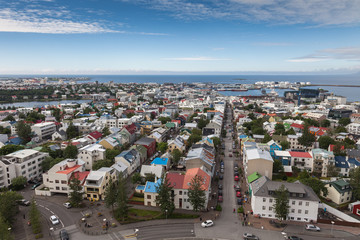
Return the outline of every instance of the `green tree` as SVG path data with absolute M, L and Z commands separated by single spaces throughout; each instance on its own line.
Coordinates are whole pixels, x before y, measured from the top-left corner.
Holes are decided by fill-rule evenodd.
M 37 234 L 41 233 L 42 229 L 42 227 L 40 219 L 41 215 L 34 200 L 35 199 L 32 199 L 30 207 L 29 216 L 33 233 L 36 234 Z
M 295 135 L 296 133 L 294 129 L 292 128 L 289 129 L 289 130 L 285 132 L 285 135 Z
M 191 134 L 189 138 L 187 143 L 189 148 L 191 146 L 195 143 L 198 142 L 202 139 L 202 136 L 200 135 L 195 134 Z
M 320 124 L 321 127 L 330 127 L 331 122 L 329 120 L 325 119 L 321 121 Z
M 133 184 L 138 184 L 142 182 L 142 178 L 140 173 L 137 172 L 132 175 L 132 179 L 131 179 Z
M 111 134 L 111 133 L 108 127 L 107 126 L 103 128 L 102 131 L 103 136 L 107 136 Z
M 111 160 L 113 162 L 116 156 L 120 154 L 121 152 L 121 150 L 116 148 L 112 149 L 106 149 L 105 154 L 107 159 Z
M 262 143 L 266 143 L 272 140 L 272 137 L 267 133 L 266 133 L 262 141 Z
M 97 170 L 103 167 L 109 167 L 113 165 L 113 162 L 107 159 L 103 160 L 99 160 L 93 163 L 92 170 Z
M 64 158 L 55 158 L 55 159 L 49 156 L 47 156 L 41 163 L 42 169 L 45 173 L 46 172 L 56 164 L 64 160 Z
M 178 164 L 182 155 L 181 151 L 177 149 L 174 149 L 171 154 L 173 163 Z
M 281 161 L 277 159 L 275 161 L 274 159 L 273 166 L 273 173 L 277 173 L 285 171 L 284 170 L 284 168 Z
M 171 122 L 171 118 L 169 117 L 160 117 L 156 120 L 161 121 L 162 124 L 166 124 L 167 122 Z
M 11 182 L 13 190 L 17 190 L 16 191 L 20 190 L 24 188 L 27 182 L 27 181 L 26 177 L 22 176 L 20 176 L 13 178 L 11 181 Z
M 306 124 L 304 127 L 304 130 L 302 136 L 298 138 L 298 140 L 299 144 L 304 145 L 302 146 L 308 147 L 312 146 L 316 139 L 315 135 L 309 132 L 309 128 Z
M 312 188 L 315 193 L 319 196 L 320 196 L 321 191 L 325 197 L 328 193 L 326 186 L 325 188 L 325 183 L 318 179 L 313 177 L 309 178 L 300 179 L 301 182 L 306 185 Z
M 285 133 L 285 128 L 283 124 L 279 123 L 278 122 L 275 126 L 275 130 L 274 134 L 277 135 L 284 135 Z
M 161 212 L 165 215 L 170 216 L 171 216 L 175 208 L 174 202 L 173 201 L 172 190 L 173 188 L 166 177 L 164 177 L 159 185 L 156 186 L 156 192 L 158 193 L 158 197 L 156 198 L 156 202 L 160 207 Z
M 18 193 L 14 191 L 6 191 L 0 193 L 0 215 L 6 223 L 11 225 L 14 221 L 14 218 L 18 211 L 18 206 L 16 202 L 18 200 L 22 199 L 23 197 Z
M 14 116 L 10 114 L 11 115 L 6 116 L 2 121 L 15 121 L 15 120 Z
M 350 175 L 349 173 L 350 180 L 349 182 L 352 188 L 353 193 L 352 194 L 353 199 L 357 200 L 360 199 L 360 168 L 358 167 L 350 170 Z
M 346 133 L 347 131 L 347 129 L 343 126 L 339 126 L 335 129 L 335 133 L 342 133 L 340 132 Z
M 20 121 L 19 123 L 18 121 L 16 128 L 17 126 L 17 132 L 19 136 L 25 144 L 29 142 L 31 139 L 31 129 L 30 125 L 24 123 L 24 121 Z
M 203 209 L 204 209 L 205 205 L 206 195 L 205 196 L 205 191 L 203 188 L 203 179 L 201 176 L 197 175 L 196 175 L 191 180 L 188 192 L 188 199 L 193 208 L 194 211 L 199 211 Z
M 287 218 L 287 216 L 289 212 L 289 208 L 290 208 L 288 201 L 289 202 L 288 190 L 286 189 L 284 185 L 280 185 L 282 186 L 277 190 L 275 192 L 275 197 L 274 210 L 276 218 L 280 220 L 280 221 L 288 219 Z
M 335 140 L 328 136 L 320 136 L 318 140 L 319 143 L 319 147 L 323 149 L 328 149 L 328 148 L 330 144 L 334 144 L 335 142 Z
M 80 180 L 76 177 L 72 177 L 74 178 L 71 178 L 69 185 L 71 191 L 70 192 L 69 202 L 70 202 L 73 207 L 80 207 L 82 203 L 83 197 L 82 186 Z
M 333 164 L 329 164 L 327 167 L 327 176 L 330 177 L 338 177 L 340 172 L 340 169 L 338 168 Z
M 125 181 L 122 174 L 120 173 L 118 177 L 117 196 L 117 208 L 115 213 L 117 218 L 121 218 L 123 222 L 127 216 L 128 212 L 127 197 Z
M 195 135 L 200 135 L 201 136 L 202 135 L 202 131 L 200 129 L 196 128 L 194 128 L 191 133 Z
M 16 145 L 11 144 L 7 145 L 6 145 L 1 148 L 0 149 L 0 155 L 6 155 L 14 152 L 20 150 L 24 149 L 24 147 L 20 145 Z
M 70 124 L 66 130 L 66 132 L 68 140 L 76 137 L 80 135 L 79 134 L 78 129 L 72 124 L 74 123 L 70 123 Z
M 200 119 L 199 120 L 197 126 L 198 128 L 202 130 L 207 125 L 208 121 L 202 118 Z
M 290 148 L 290 143 L 288 141 L 284 140 L 285 141 L 281 141 L 280 144 L 282 148 L 282 150 L 285 150 Z
M 3 217 L 1 215 L 0 218 L 0 240 L 12 240 L 14 239 L 9 230 L 10 225 L 4 221 Z
M 65 158 L 69 158 L 73 159 L 77 158 L 78 150 L 79 149 L 75 146 L 70 144 L 64 149 L 64 156 Z
M 338 119 L 340 120 L 338 121 L 341 126 L 345 126 L 351 123 L 351 122 L 350 118 L 340 118 L 342 119 Z
M 116 183 L 112 181 L 112 179 L 111 177 L 108 183 L 108 186 L 106 187 L 105 194 L 105 203 L 106 207 L 110 208 L 110 206 L 113 213 L 114 211 L 114 204 L 116 203 L 117 199 L 117 188 Z
M 159 151 L 162 153 L 165 153 L 168 148 L 168 143 L 166 142 L 162 142 L 158 144 L 157 149 Z
M 217 137 L 210 138 L 213 140 L 214 147 L 215 145 L 216 150 L 218 150 L 221 144 L 221 140 Z
M 300 172 L 298 178 L 299 176 L 300 181 L 302 179 L 304 179 L 310 178 L 310 175 L 308 171 L 304 170 Z
M 145 182 L 149 181 L 150 182 L 155 182 L 156 176 L 154 173 L 146 173 L 145 176 Z

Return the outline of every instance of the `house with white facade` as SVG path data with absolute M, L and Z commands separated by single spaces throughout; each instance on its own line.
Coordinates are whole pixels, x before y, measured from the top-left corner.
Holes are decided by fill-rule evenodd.
M 272 179 L 273 165 L 273 159 L 270 154 L 270 152 L 256 148 L 250 148 L 252 149 L 248 149 L 244 150 L 243 158 L 244 164 L 244 169 L 246 176 L 247 177 L 257 171 L 260 175 L 265 176 L 271 179 Z
M 115 158 L 115 162 L 121 162 L 126 166 L 127 166 L 128 175 L 130 175 L 139 167 L 141 162 L 140 160 L 140 156 L 139 152 L 134 149 L 130 149 L 132 150 L 126 150 L 122 152 L 117 156 Z
M 360 123 L 354 123 L 356 122 L 352 123 L 351 123 L 346 126 L 347 131 L 352 134 L 359 135 L 360 135 Z
M 78 158 L 84 161 L 85 163 L 85 168 L 88 170 L 92 170 L 92 167 L 95 162 L 99 160 L 104 160 L 106 156 L 105 155 L 105 149 L 102 145 L 98 144 L 92 144 L 88 145 L 79 149 Z
M 273 181 L 263 175 L 262 177 L 251 183 L 250 187 L 251 189 L 251 206 L 254 214 L 262 217 L 275 219 L 274 205 L 275 203 L 275 193 L 283 184 L 288 191 L 289 203 L 289 213 L 286 220 L 308 222 L 312 221 L 317 222 L 319 204 L 320 200 L 311 188 L 303 184 L 298 181 L 294 183 Z
M 327 167 L 330 165 L 335 165 L 335 158 L 334 153 L 323 149 L 317 148 L 312 150 L 313 162 L 313 173 L 317 173 L 318 174 L 322 177 L 327 177 L 328 171 Z
M 56 132 L 56 126 L 54 122 L 42 122 L 44 123 L 39 123 L 32 126 L 31 128 L 34 133 L 41 139 L 46 139 L 51 138 L 52 134 Z
M 161 183 L 162 179 L 160 178 L 156 180 L 158 181 L 153 182 L 147 181 L 145 185 L 144 192 L 144 205 L 147 206 L 152 206 L 157 207 L 160 205 L 156 203 L 156 200 L 158 195 L 157 191 L 157 187 L 161 185 Z
M 339 205 L 342 204 L 346 203 L 351 201 L 352 195 L 352 189 L 349 183 L 342 179 L 338 179 L 340 180 L 330 182 L 325 185 L 326 189 L 327 187 L 328 192 L 327 196 L 324 196 L 322 192 L 321 195 L 326 198 Z

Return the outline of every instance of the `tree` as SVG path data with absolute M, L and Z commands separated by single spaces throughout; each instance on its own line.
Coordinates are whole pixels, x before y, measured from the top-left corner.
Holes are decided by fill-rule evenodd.
M 285 171 L 284 170 L 284 168 L 281 161 L 277 159 L 275 161 L 274 159 L 273 166 L 273 173 L 277 173 Z
M 108 127 L 107 126 L 103 128 L 102 131 L 103 136 L 107 136 L 111 134 L 111 133 Z
M 342 126 L 345 126 L 351 123 L 351 122 L 350 118 L 343 118 L 339 119 L 338 123 Z
M 188 140 L 188 147 L 192 146 L 193 144 L 201 140 L 202 139 L 201 135 L 193 134 L 191 134 Z
M 310 176 L 309 172 L 304 169 L 304 170 L 300 172 L 298 178 L 299 176 L 300 181 L 301 179 L 305 179 L 310 178 Z
M 6 191 L 1 193 L 0 194 L 0 215 L 6 223 L 11 225 L 14 221 L 14 218 L 18 211 L 18 206 L 16 203 L 17 200 L 21 200 L 23 197 L 18 193 L 14 191 Z
M 132 183 L 135 184 L 143 182 L 142 181 L 142 179 L 140 173 L 137 172 L 133 174 L 132 177 Z
M 115 213 L 117 218 L 121 218 L 123 222 L 127 216 L 128 212 L 127 197 L 125 181 L 121 172 L 118 177 L 117 196 L 117 206 L 116 213 Z
M 349 173 L 350 180 L 349 182 L 352 188 L 353 193 L 352 195 L 353 199 L 360 199 L 360 168 L 358 167 L 350 170 L 350 175 Z
M 3 217 L 1 215 L 0 217 L 0 240 L 13 240 L 13 238 L 10 231 L 9 230 L 10 225 L 4 221 Z
M 275 130 L 274 134 L 277 135 L 284 135 L 285 133 L 285 128 L 283 124 L 279 123 L 278 122 L 275 126 Z
M 331 122 L 329 120 L 325 119 L 321 121 L 320 124 L 321 127 L 330 127 Z
M 114 204 L 116 203 L 117 199 L 117 188 L 116 183 L 112 181 L 112 179 L 111 177 L 108 183 L 108 186 L 106 187 L 105 194 L 105 203 L 106 207 L 110 208 L 111 207 L 113 213 L 114 211 Z
M 159 151 L 162 153 L 165 153 L 168 148 L 168 143 L 166 142 L 162 142 L 158 144 L 157 149 Z
M 66 132 L 68 140 L 76 137 L 79 136 L 78 129 L 72 124 L 74 123 L 70 123 L 70 124 L 66 130 Z
M 81 184 L 80 180 L 76 177 L 74 176 L 70 181 L 69 188 L 70 186 L 70 196 L 69 200 L 72 206 L 75 207 L 80 207 L 82 203 L 83 197 L 82 187 Z
M 171 122 L 171 118 L 169 117 L 160 117 L 156 120 L 161 121 L 162 124 L 166 124 L 167 122 Z
M 323 149 L 328 149 L 328 148 L 330 144 L 334 144 L 335 142 L 335 140 L 328 136 L 321 136 L 321 138 L 320 136 L 318 140 L 319 144 L 319 147 Z
M 207 120 L 203 119 L 202 117 L 198 122 L 197 127 L 202 130 L 205 126 L 206 128 L 207 122 L 208 124 Z
M 290 148 L 290 143 L 288 141 L 284 140 L 285 141 L 281 141 L 280 144 L 282 148 L 282 150 L 285 150 Z
M 306 147 L 311 147 L 316 140 L 316 139 L 315 135 L 309 132 L 309 128 L 306 124 L 304 127 L 304 130 L 302 136 L 298 138 L 298 142 L 302 145 Z
M 93 163 L 92 170 L 97 170 L 103 167 L 109 167 L 113 165 L 113 162 L 107 159 L 103 160 L 99 160 Z
M 79 149 L 75 146 L 70 144 L 64 149 L 64 156 L 65 158 L 69 158 L 73 159 L 77 158 L 78 150 Z
M 211 138 L 216 149 L 217 150 L 218 150 L 221 144 L 221 142 L 219 138 L 218 137 L 214 137 L 212 138 Z
M 290 206 L 289 205 L 288 201 L 289 201 L 288 191 L 283 184 L 281 187 L 277 190 L 275 192 L 275 197 L 274 210 L 276 218 L 278 218 L 280 221 L 288 219 L 287 218 L 287 214 L 288 216 Z
M 64 158 L 55 158 L 55 159 L 49 156 L 47 156 L 42 162 L 41 161 L 42 171 L 46 172 L 47 171 L 51 168 L 56 164 L 64 160 Z
M 205 191 L 203 188 L 203 179 L 201 176 L 197 175 L 196 175 L 191 180 L 188 192 L 188 199 L 193 208 L 194 211 L 198 211 L 204 209 L 205 205 L 206 196 L 205 195 Z
M 333 164 L 329 164 L 327 167 L 327 176 L 330 177 L 338 177 L 340 172 L 340 169 L 338 168 Z
M 20 190 L 24 188 L 27 182 L 27 181 L 26 177 L 22 176 L 18 176 L 20 177 L 16 177 L 11 180 L 11 182 L 13 190 L 17 190 L 16 191 Z
M 347 131 L 347 129 L 343 126 L 339 126 L 335 129 L 335 133 L 339 133 L 342 132 L 346 133 Z
M 300 179 L 301 182 L 306 185 L 312 188 L 315 193 L 319 196 L 320 196 L 321 191 L 325 197 L 328 193 L 326 186 L 325 188 L 325 183 L 318 179 L 313 177 L 309 178 Z
M 35 199 L 32 199 L 30 207 L 29 216 L 33 233 L 36 234 L 41 233 L 42 229 L 42 227 L 40 219 L 41 215 L 34 200 Z
M 159 185 L 156 186 L 156 191 L 158 194 L 158 198 L 157 196 L 156 202 L 160 207 L 160 209 L 164 215 L 171 216 L 175 208 L 175 206 L 173 200 L 172 192 L 173 186 L 172 188 L 167 178 L 165 177 L 164 177 Z
M 107 159 L 111 160 L 113 162 L 116 156 L 120 154 L 121 152 L 121 150 L 116 148 L 112 149 L 106 149 L 105 154 Z
M 341 143 L 337 142 L 333 148 L 333 151 L 334 155 L 339 156 L 346 156 L 346 152 L 344 151 L 344 147 Z
M 25 144 L 29 142 L 31 139 L 31 129 L 30 125 L 24 123 L 24 121 L 21 121 L 17 123 L 17 132 L 19 136 Z
M 6 155 L 16 151 L 24 149 L 24 147 L 20 145 L 16 145 L 11 144 L 7 145 L 6 145 L 0 148 L 0 155 Z
M 292 128 L 289 129 L 289 130 L 285 132 L 285 135 L 295 135 L 296 133 L 294 129 Z
M 172 151 L 172 155 L 171 153 L 173 163 L 178 164 L 182 155 L 181 151 L 177 149 L 175 149 Z
M 267 133 L 266 133 L 262 141 L 262 143 L 266 143 L 272 140 L 271 136 Z
M 145 182 L 149 181 L 150 182 L 155 182 L 156 175 L 153 173 L 146 173 L 145 176 Z
M 15 121 L 15 117 L 14 119 L 13 115 L 9 114 L 11 115 L 6 116 L 2 121 Z

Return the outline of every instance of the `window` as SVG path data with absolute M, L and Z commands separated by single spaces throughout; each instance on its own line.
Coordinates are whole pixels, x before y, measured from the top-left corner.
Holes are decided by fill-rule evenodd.
M 55 180 L 55 183 L 59 183 L 59 180 Z
M 271 199 L 270 197 L 269 202 L 272 203 L 273 201 L 272 197 Z
M 291 213 L 295 213 L 295 209 L 291 209 Z
M 147 199 L 151 199 L 151 195 L 147 195 Z
M 299 201 L 299 206 L 302 206 L 302 201 Z
M 56 189 L 57 190 L 61 189 L 57 186 Z
M 305 210 L 305 214 L 308 214 L 308 210 Z
M 301 218 L 297 218 L 298 221 L 301 221 Z
M 264 206 L 262 206 L 262 210 L 266 210 L 266 207 Z
M 295 201 L 292 201 L 292 205 L 295 205 Z
M 182 195 L 182 191 L 179 191 L 179 195 Z
M 263 202 L 266 202 L 266 198 L 263 198 Z
M 301 214 L 302 210 L 300 209 L 299 208 L 298 213 Z
M 272 211 L 272 207 L 269 207 L 269 211 Z
M 309 202 L 305 202 L 307 203 L 304 205 L 309 206 Z

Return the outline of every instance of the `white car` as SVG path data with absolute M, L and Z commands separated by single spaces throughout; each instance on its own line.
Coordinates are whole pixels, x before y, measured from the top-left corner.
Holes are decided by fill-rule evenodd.
M 306 230 L 313 231 L 320 231 L 321 229 L 317 226 L 311 224 L 307 224 L 305 227 Z
M 60 223 L 58 218 L 54 215 L 53 215 L 51 216 L 50 217 L 50 221 L 51 221 L 53 225 L 59 224 Z
M 72 207 L 70 203 L 68 202 L 67 202 L 63 204 L 66 208 L 71 208 Z
M 258 240 L 260 239 L 256 236 L 252 234 L 248 233 L 244 233 L 243 236 L 244 240 Z
M 204 228 L 213 226 L 214 224 L 212 220 L 207 220 L 201 223 L 202 228 L 203 226 Z

